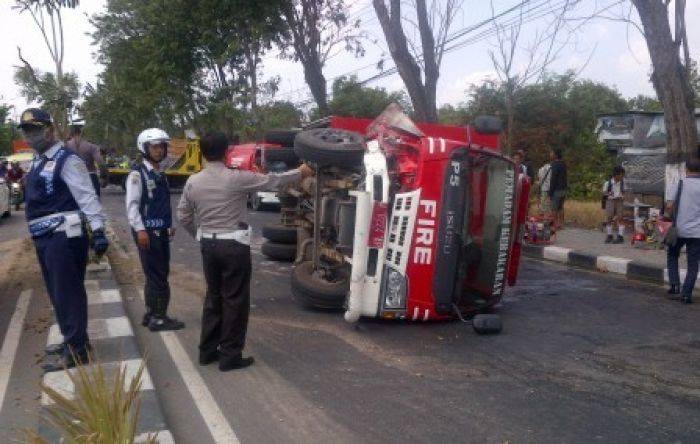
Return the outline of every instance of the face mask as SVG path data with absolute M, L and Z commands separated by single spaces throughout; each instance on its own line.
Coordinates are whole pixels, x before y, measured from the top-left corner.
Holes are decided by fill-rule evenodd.
M 28 131 L 24 133 L 25 138 L 29 146 L 40 154 L 42 154 L 48 150 L 51 146 L 52 142 L 46 139 L 45 134 L 43 130 L 37 131 Z

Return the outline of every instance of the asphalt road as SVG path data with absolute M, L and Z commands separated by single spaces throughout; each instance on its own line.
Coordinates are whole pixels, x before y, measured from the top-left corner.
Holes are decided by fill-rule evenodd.
M 252 306 L 247 352 L 256 357 L 256 365 L 241 372 L 220 373 L 215 366 L 197 367 L 218 408 L 241 442 L 623 442 L 696 442 L 700 433 L 700 306 L 686 306 L 666 300 L 662 288 L 528 259 L 523 260 L 519 284 L 509 290 L 500 311 L 506 328 L 499 336 L 477 336 L 469 326 L 458 322 L 423 324 L 364 320 L 355 326 L 346 324 L 340 314 L 301 309 L 290 297 L 288 265 L 267 261 L 259 254 L 261 224 L 275 221 L 276 212 L 251 213 L 254 228 Z M 204 413 L 198 409 L 161 337 L 139 327 L 136 335 L 149 357 L 149 365 L 168 423 L 178 443 L 213 443 Z M 187 322 L 187 328 L 176 335 L 192 361 L 196 363 L 202 291 L 201 263 L 197 244 L 180 230 L 173 244 L 173 297 L 171 313 Z M 105 193 L 104 204 L 122 244 L 120 255 L 127 258 L 134 253 L 123 208 L 123 194 L 115 190 Z M 137 324 L 143 311 L 136 284 L 123 286 L 129 315 Z M 5 320 L 5 304 L 0 305 L 0 322 Z

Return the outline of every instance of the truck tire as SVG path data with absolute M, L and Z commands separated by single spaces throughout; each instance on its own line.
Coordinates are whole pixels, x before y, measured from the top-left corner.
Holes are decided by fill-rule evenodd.
M 358 133 L 332 128 L 319 128 L 300 132 L 297 136 L 294 143 L 294 150 L 300 158 L 320 166 L 328 166 L 351 167 L 361 164 L 365 151 L 364 138 Z
M 280 161 L 285 163 L 290 169 L 295 167 L 300 164 L 300 160 L 295 152 L 293 147 L 284 147 L 280 148 L 265 148 L 264 151 L 263 157 L 266 163 L 278 162 Z
M 267 131 L 264 135 L 264 140 L 266 143 L 277 144 L 284 146 L 289 147 L 293 146 L 296 135 L 299 133 L 299 130 L 279 129 L 272 129 Z
M 288 261 L 290 262 L 294 260 L 296 256 L 296 244 L 287 244 L 272 242 L 269 241 L 262 244 L 261 251 L 263 255 L 270 259 L 278 261 Z
M 496 314 L 476 314 L 472 320 L 472 325 L 475 331 L 479 334 L 497 334 L 501 332 L 503 327 L 502 321 L 500 316 Z
M 341 281 L 333 283 L 322 280 L 313 275 L 313 261 L 307 261 L 301 263 L 294 267 L 291 280 L 291 287 L 294 298 L 303 305 L 314 308 L 328 310 L 338 310 L 343 309 L 349 288 L 349 278 L 347 277 Z
M 290 227 L 279 224 L 269 224 L 262 227 L 262 233 L 263 237 L 272 242 L 284 244 L 292 244 L 296 245 L 297 239 L 297 227 Z

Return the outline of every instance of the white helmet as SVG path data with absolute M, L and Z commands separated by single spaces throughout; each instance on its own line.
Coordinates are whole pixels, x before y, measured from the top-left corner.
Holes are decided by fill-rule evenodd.
M 160 129 L 156 128 L 150 128 L 145 130 L 140 133 L 137 139 L 137 146 L 138 150 L 142 153 L 144 157 L 149 158 L 148 146 L 152 144 L 166 143 L 168 146 L 170 142 L 170 136 L 164 131 Z M 167 156 L 167 146 L 165 154 Z

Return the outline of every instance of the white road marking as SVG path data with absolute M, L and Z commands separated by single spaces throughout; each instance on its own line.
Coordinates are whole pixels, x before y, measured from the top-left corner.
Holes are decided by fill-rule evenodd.
M 568 263 L 568 255 L 571 249 L 560 247 L 552 246 L 548 246 L 544 248 L 543 255 L 544 259 L 552 260 L 565 263 Z
M 104 290 L 99 290 L 95 292 L 88 292 L 88 304 L 93 305 L 111 303 L 117 303 L 121 302 L 121 296 L 119 290 L 115 289 L 108 289 Z
M 43 384 L 55 390 L 68 398 L 72 399 L 75 391 L 74 385 L 68 373 L 75 374 L 76 368 L 66 371 L 62 371 L 46 373 L 43 378 Z M 129 385 L 143 362 L 142 358 L 101 364 L 105 371 L 107 380 L 111 380 L 112 371 L 116 371 L 117 366 L 125 369 L 125 386 Z M 150 375 L 145 365 L 141 379 L 141 390 L 153 390 L 154 388 Z M 52 403 L 49 397 L 43 392 L 41 401 L 42 405 L 48 405 Z
M 160 332 L 161 336 L 185 384 L 208 428 L 213 438 L 216 443 L 236 444 L 241 443 L 218 406 L 201 376 L 191 361 L 188 355 L 173 332 Z
M 22 332 L 24 320 L 26 315 L 31 297 L 32 290 L 24 290 L 19 296 L 16 307 L 9 324 L 0 353 L 0 410 L 1 410 L 8 385 L 16 353 Z
M 124 316 L 112 318 L 102 319 L 93 319 L 88 321 L 88 335 L 92 340 L 129 336 L 133 336 L 134 334 L 128 318 Z M 50 328 L 47 345 L 58 344 L 64 340 L 60 332 L 58 324 L 54 324 Z
M 608 256 L 599 256 L 596 260 L 596 265 L 597 269 L 602 271 L 623 274 L 627 274 L 627 264 L 632 261 L 628 259 L 619 258 Z

